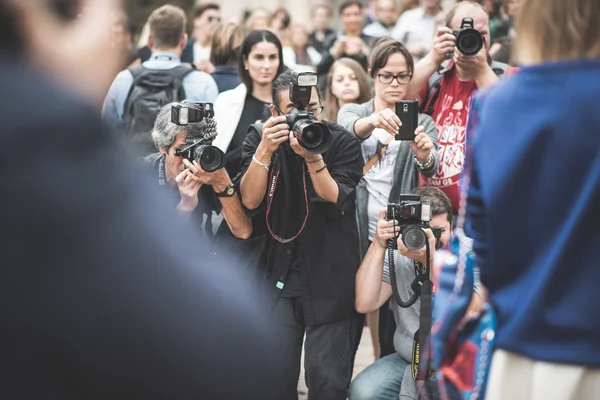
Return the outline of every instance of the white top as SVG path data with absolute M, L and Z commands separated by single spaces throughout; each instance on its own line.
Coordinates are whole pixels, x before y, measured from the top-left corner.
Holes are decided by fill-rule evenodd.
M 436 17 L 425 14 L 424 8 L 418 8 L 404 12 L 397 21 L 392 33 L 392 37 L 407 46 L 418 45 L 422 46 L 426 49 L 429 49 L 432 45 L 435 34 L 436 26 Z
M 193 45 L 193 58 L 195 63 L 197 61 L 210 60 L 210 56 L 211 48 L 210 46 L 204 47 L 200 45 L 198 41 L 195 41 Z
M 387 28 L 379 21 L 375 21 L 367 25 L 363 30 L 363 34 L 370 37 L 375 38 L 386 36 L 392 36 L 393 31 L 394 27 Z
M 307 52 L 310 59 L 311 59 L 312 65 L 296 64 L 296 56 L 295 52 L 293 48 L 289 46 L 284 46 L 282 50 L 283 56 L 283 61 L 286 66 L 291 69 L 299 72 L 312 71 L 312 72 L 316 71 L 316 66 L 321 62 L 322 58 L 321 54 L 317 50 L 310 46 L 307 48 Z
M 373 241 L 380 212 L 387 207 L 389 197 L 394 181 L 394 170 L 398 152 L 398 148 L 402 142 L 394 140 L 389 144 L 384 153 L 382 158 L 373 165 L 364 176 L 368 197 L 369 240 Z M 383 144 L 391 137 L 387 131 L 377 128 L 373 130 L 372 135 L 361 143 L 362 152 L 365 164 L 375 155 L 378 141 Z

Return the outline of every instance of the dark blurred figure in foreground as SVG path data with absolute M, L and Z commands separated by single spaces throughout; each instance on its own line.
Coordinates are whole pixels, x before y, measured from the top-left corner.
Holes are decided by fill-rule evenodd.
M 273 366 L 270 349 L 274 340 L 268 325 L 255 310 L 264 308 L 253 294 L 255 286 L 248 280 L 241 281 L 224 259 L 216 266 L 206 265 L 202 243 L 191 226 L 183 224 L 159 192 L 127 161 L 115 138 L 101 123 L 99 108 L 104 94 L 122 61 L 111 51 L 109 21 L 117 0 L 81 1 L 82 15 L 75 20 L 58 18 L 46 9 L 48 2 L 0 0 L 0 92 L 4 94 L 0 107 L 2 121 L 0 171 L 3 187 L 0 197 L 0 228 L 3 274 L 0 287 L 1 351 L 4 367 L 0 385 L 0 398 L 11 399 L 192 399 L 280 398 L 272 384 Z

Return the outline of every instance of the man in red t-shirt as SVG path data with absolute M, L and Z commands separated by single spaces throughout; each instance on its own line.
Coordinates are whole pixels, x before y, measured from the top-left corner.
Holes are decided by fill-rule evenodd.
M 458 211 L 459 199 L 459 181 L 462 177 L 467 121 L 471 104 L 471 99 L 476 90 L 493 85 L 508 68 L 506 64 L 491 62 L 488 52 L 490 46 L 489 17 L 485 9 L 476 3 L 462 1 L 449 10 L 446 17 L 446 26 L 438 28 L 432 49 L 429 54 L 416 64 L 414 76 L 408 88 L 407 98 L 414 98 L 418 96 L 422 111 L 431 115 L 436 124 L 438 133 L 438 151 L 440 158 L 440 166 L 433 177 L 421 177 L 421 186 L 433 186 L 443 190 L 451 201 L 454 213 Z M 460 29 L 463 18 L 472 18 L 474 28 L 480 32 L 484 39 L 485 43 L 480 52 L 473 56 L 465 56 L 455 47 L 456 39 L 451 31 Z M 445 56 L 450 53 L 454 55 L 449 61 Z

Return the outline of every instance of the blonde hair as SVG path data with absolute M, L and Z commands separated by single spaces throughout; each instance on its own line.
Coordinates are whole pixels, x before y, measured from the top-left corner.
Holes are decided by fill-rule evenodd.
M 263 8 L 257 8 L 251 13 L 246 22 L 246 28 L 250 31 L 255 30 L 255 23 L 262 19 L 265 22 L 266 28 L 270 27 L 273 16 L 270 12 Z
M 169 49 L 178 47 L 185 33 L 186 23 L 186 17 L 184 12 L 181 8 L 171 5 L 165 5 L 152 12 L 148 19 L 150 32 L 155 48 L 160 49 Z
M 245 25 L 232 22 L 228 22 L 219 26 L 214 33 L 211 46 L 210 60 L 213 65 L 236 65 L 238 60 L 239 51 L 242 43 L 247 33 Z
M 600 20 L 600 0 L 521 0 L 519 14 L 516 19 L 517 40 L 515 40 L 515 51 L 513 55 L 518 63 L 526 65 L 563 60 L 589 58 L 600 58 L 600 30 L 597 25 Z
M 339 100 L 333 93 L 331 88 L 332 86 L 333 76 L 337 67 L 340 66 L 344 66 L 351 69 L 356 76 L 359 87 L 359 93 L 355 103 L 360 104 L 367 102 L 372 98 L 373 91 L 370 79 L 368 75 L 360 64 L 353 59 L 347 58 L 341 58 L 333 63 L 327 78 L 327 87 L 324 106 L 326 113 L 325 119 L 333 122 L 337 121 L 337 115 L 340 109 Z

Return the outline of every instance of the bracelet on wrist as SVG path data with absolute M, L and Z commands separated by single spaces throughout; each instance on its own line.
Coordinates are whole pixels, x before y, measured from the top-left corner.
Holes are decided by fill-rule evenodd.
M 414 157 L 415 161 L 419 169 L 423 170 L 427 170 L 431 168 L 432 167 L 434 162 L 434 158 L 432 154 L 430 153 L 428 158 L 426 162 L 425 163 L 421 163 L 415 155 Z
M 310 161 L 309 161 L 305 159 L 305 162 L 308 163 L 316 163 L 324 159 L 323 158 L 323 157 L 320 158 L 316 160 Z
M 316 174 L 326 169 L 327 168 L 327 164 L 323 164 L 325 165 L 321 168 L 313 172 L 313 171 L 308 170 L 308 172 L 312 174 Z
M 269 171 L 269 169 L 271 162 L 265 163 L 260 162 L 256 157 L 255 154 L 253 154 L 252 159 L 252 161 L 259 165 L 263 167 L 268 171 Z

